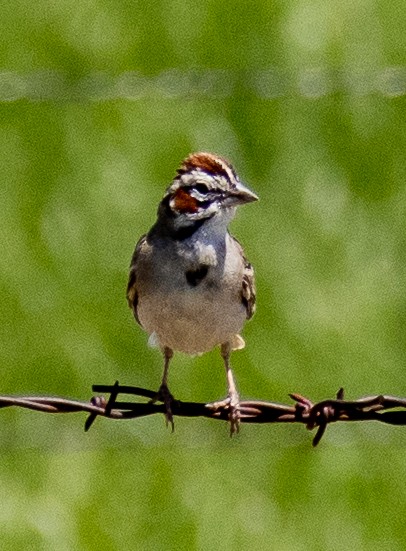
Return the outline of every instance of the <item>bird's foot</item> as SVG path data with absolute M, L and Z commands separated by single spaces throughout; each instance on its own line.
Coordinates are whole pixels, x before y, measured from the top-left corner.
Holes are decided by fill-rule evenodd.
M 226 399 L 208 404 L 207 405 L 208 408 L 214 411 L 219 410 L 228 410 L 228 418 L 230 425 L 230 437 L 239 432 L 240 426 L 240 407 L 239 396 L 238 392 L 231 392 Z
M 172 405 L 175 401 L 175 400 L 168 387 L 166 384 L 161 384 L 161 385 L 155 397 L 151 401 L 150 403 L 154 403 L 158 401 L 163 403 L 165 407 L 165 416 L 166 426 L 171 425 L 172 433 L 174 430 L 174 423 L 172 411 Z

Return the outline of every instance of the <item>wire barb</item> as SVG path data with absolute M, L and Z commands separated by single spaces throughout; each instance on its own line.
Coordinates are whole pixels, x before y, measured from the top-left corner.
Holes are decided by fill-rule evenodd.
M 344 400 L 344 390 L 340 388 L 335 399 L 324 400 L 316 403 L 297 393 L 289 394 L 294 403 L 290 405 L 256 400 L 240 401 L 240 423 L 300 423 L 310 430 L 317 429 L 313 442 L 313 447 L 319 443 L 328 425 L 334 422 L 363 421 L 373 420 L 393 425 L 406 425 L 406 398 L 382 395 L 363 397 L 357 400 Z M 163 403 L 150 401 L 158 394 L 154 391 L 137 387 L 121 385 L 117 381 L 112 385 L 93 385 L 93 392 L 98 393 L 109 394 L 108 400 L 102 395 L 94 395 L 89 402 L 85 402 L 58 397 L 34 396 L 0 396 L 0 408 L 17 407 L 48 413 L 69 413 L 82 411 L 89 414 L 85 422 L 85 431 L 89 430 L 98 416 L 114 419 L 132 419 L 157 414 L 165 414 L 165 407 Z M 221 406 L 222 401 L 203 403 L 174 400 L 172 406 L 172 416 L 195 417 L 203 417 L 228 421 L 228 408 Z M 121 394 L 149 399 L 148 403 L 137 401 L 123 401 L 118 399 Z M 213 403 L 218 406 L 213 409 Z

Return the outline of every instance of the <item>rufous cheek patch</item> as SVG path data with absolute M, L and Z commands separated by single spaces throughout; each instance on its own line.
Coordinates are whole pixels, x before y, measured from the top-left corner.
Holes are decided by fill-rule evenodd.
M 198 210 L 198 201 L 193 197 L 189 193 L 183 189 L 178 189 L 175 194 L 173 200 L 173 205 L 176 210 L 180 213 L 196 213 Z

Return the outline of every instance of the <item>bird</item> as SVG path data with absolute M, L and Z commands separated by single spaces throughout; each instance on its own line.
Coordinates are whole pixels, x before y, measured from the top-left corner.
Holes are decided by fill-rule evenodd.
M 127 300 L 136 320 L 149 335 L 149 344 L 161 348 L 164 360 L 163 377 L 155 399 L 165 403 L 166 421 L 174 428 L 171 405 L 175 402 L 168 385 L 169 365 L 175 351 L 191 355 L 201 355 L 219 346 L 224 364 L 227 382 L 227 399 L 215 403 L 213 407 L 225 407 L 228 413 L 231 435 L 238 432 L 240 423 L 239 396 L 230 362 L 231 351 L 244 348 L 245 343 L 240 334 L 246 320 L 251 318 L 255 311 L 256 295 L 254 271 L 244 254 L 242 246 L 229 232 L 228 227 L 236 212 L 238 206 L 258 200 L 258 196 L 241 182 L 231 163 L 223 157 L 208 152 L 195 152 L 185 158 L 159 204 L 156 222 L 138 241 L 131 259 L 127 293 Z

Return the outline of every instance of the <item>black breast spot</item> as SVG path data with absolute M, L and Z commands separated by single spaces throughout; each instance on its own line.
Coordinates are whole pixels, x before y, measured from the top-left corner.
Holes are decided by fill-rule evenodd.
M 192 270 L 185 272 L 186 279 L 189 284 L 194 287 L 198 285 L 206 276 L 208 272 L 209 267 L 204 265 L 200 267 L 196 270 Z

